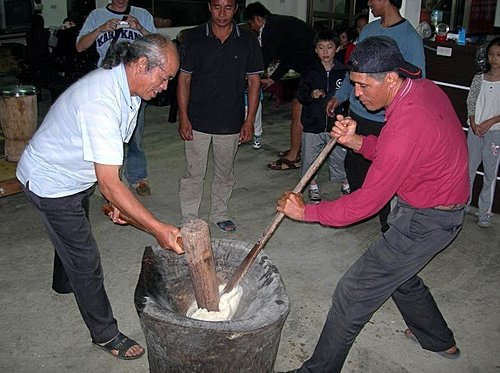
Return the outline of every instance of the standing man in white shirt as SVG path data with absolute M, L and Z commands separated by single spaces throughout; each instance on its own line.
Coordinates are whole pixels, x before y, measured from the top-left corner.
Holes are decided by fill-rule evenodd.
M 53 288 L 58 293 L 74 293 L 81 314 L 89 330 L 94 344 L 119 358 L 128 360 L 140 358 L 145 351 L 139 344 L 120 333 L 104 287 L 103 274 L 98 247 L 92 232 L 89 217 L 89 201 L 96 181 L 101 192 L 115 207 L 110 216 L 115 223 L 126 223 L 120 217 L 120 211 L 131 217 L 153 234 L 162 247 L 181 253 L 182 249 L 177 241 L 181 234 L 177 227 L 162 222 L 152 215 L 120 180 L 119 173 L 123 158 L 123 143 L 129 141 L 135 128 L 137 115 L 142 99 L 149 100 L 167 88 L 169 80 L 175 76 L 179 66 L 177 51 L 172 41 L 160 35 L 152 34 L 128 43 L 123 43 L 115 50 L 109 66 L 95 70 L 82 78 L 66 90 L 53 105 L 38 130 L 25 149 L 18 164 L 16 175 L 24 187 L 24 192 L 41 217 L 55 249 Z
M 76 48 L 79 52 L 85 51 L 95 43 L 99 58 L 97 66 L 100 67 L 110 47 L 122 42 L 130 42 L 141 36 L 157 32 L 152 15 L 147 10 L 129 5 L 129 0 L 113 0 L 106 7 L 94 9 L 86 19 L 77 39 Z M 144 130 L 144 117 L 146 104 L 143 102 L 137 118 L 137 127 L 129 143 L 123 170 L 123 174 L 131 187 L 141 196 L 147 196 L 152 193 L 147 178 L 147 162 L 141 142 Z

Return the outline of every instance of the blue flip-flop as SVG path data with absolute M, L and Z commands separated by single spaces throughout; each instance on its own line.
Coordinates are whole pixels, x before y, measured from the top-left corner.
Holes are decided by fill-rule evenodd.
M 234 232 L 236 229 L 236 227 L 234 223 L 230 220 L 224 220 L 226 221 L 221 221 L 216 223 L 216 224 L 220 230 L 226 233 L 230 232 Z

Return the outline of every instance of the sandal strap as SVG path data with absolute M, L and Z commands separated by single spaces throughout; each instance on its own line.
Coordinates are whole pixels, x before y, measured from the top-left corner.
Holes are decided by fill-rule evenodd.
M 300 160 L 297 159 L 293 161 L 289 160 L 285 158 L 281 158 L 276 161 L 270 164 L 269 165 L 270 168 L 274 170 L 284 170 L 300 168 L 296 165 Z
M 118 352 L 118 356 L 121 357 L 126 357 L 126 352 L 132 347 L 139 344 L 134 340 L 129 338 L 120 332 L 117 336 L 103 346 L 104 347 L 110 351 L 113 350 L 117 350 Z

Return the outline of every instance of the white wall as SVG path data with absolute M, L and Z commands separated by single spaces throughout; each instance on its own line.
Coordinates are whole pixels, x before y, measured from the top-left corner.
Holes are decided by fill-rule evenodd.
M 307 13 L 307 0 L 259 0 L 263 5 L 273 13 L 277 14 L 294 16 L 306 21 Z M 253 0 L 247 0 L 247 4 L 254 2 Z
M 422 0 L 403 0 L 401 11 L 402 16 L 405 18 L 415 27 L 419 24 L 420 17 L 421 1 Z
M 496 27 L 500 27 L 500 2 L 497 0 L 496 11 L 494 26 Z
M 57 28 L 62 25 L 63 21 L 67 16 L 67 4 L 65 0 L 42 0 L 43 6 L 42 14 L 44 18 L 45 22 L 45 27 L 53 28 Z
M 56 28 L 61 26 L 63 21 L 67 16 L 67 4 L 66 0 L 42 0 L 43 6 L 42 14 L 45 20 L 46 27 L 51 27 Z M 96 8 L 103 7 L 107 4 L 111 2 L 110 0 L 95 0 Z

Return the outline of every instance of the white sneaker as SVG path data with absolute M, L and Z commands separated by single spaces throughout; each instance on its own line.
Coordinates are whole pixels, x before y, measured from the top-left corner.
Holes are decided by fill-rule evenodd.
M 478 223 L 477 221 L 478 226 L 485 228 L 488 228 L 492 226 L 491 220 L 491 216 L 490 214 L 486 214 L 484 215 L 480 215 L 479 218 Z
M 261 147 L 261 136 L 258 136 L 254 135 L 253 137 L 253 141 L 252 146 L 254 149 L 260 149 Z
M 317 204 L 321 202 L 320 192 L 319 189 L 311 189 L 310 187 L 309 192 L 309 200 L 312 204 L 313 203 Z
M 343 183 L 341 187 L 341 193 L 345 195 L 348 194 L 350 194 L 350 188 L 349 184 L 345 184 Z

